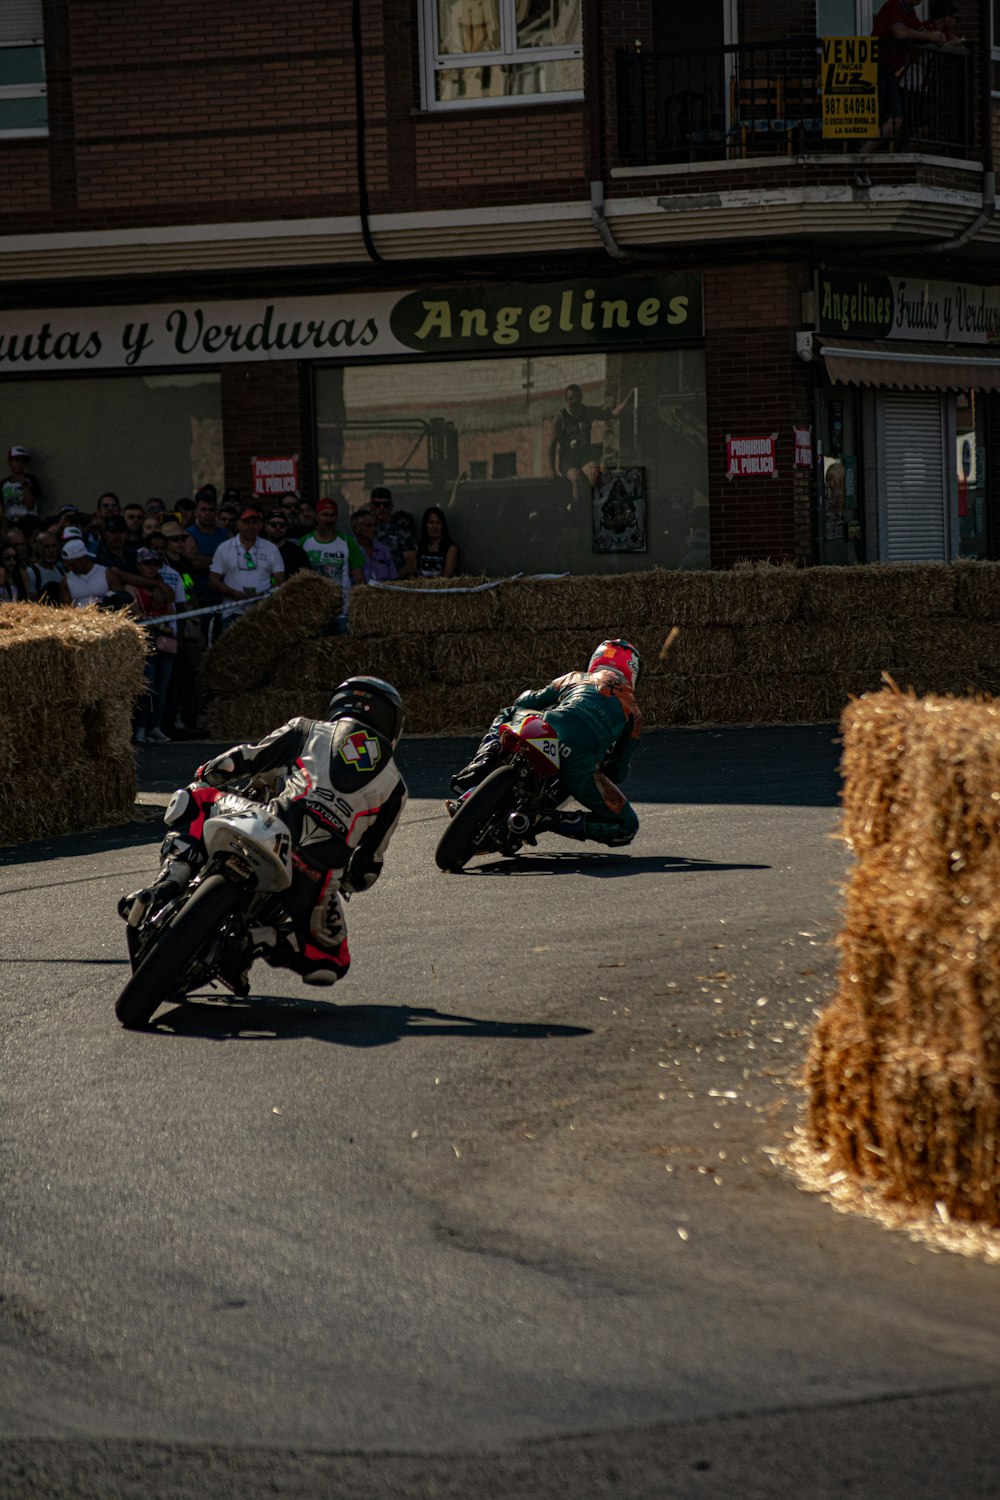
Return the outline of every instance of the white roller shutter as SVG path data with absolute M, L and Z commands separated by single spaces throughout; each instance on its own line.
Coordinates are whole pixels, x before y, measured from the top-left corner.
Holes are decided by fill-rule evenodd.
M 41 42 L 43 35 L 42 0 L 0 0 L 0 46 L 31 42 Z
M 881 391 L 878 400 L 879 487 L 881 556 L 884 561 L 941 561 L 950 559 L 949 478 L 945 465 L 946 461 L 944 398 L 940 393 Z

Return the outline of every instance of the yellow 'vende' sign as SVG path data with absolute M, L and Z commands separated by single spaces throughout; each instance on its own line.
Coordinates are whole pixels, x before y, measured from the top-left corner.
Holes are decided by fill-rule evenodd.
M 877 40 L 869 36 L 822 38 L 822 133 L 824 138 L 870 138 L 878 135 L 879 125 L 877 73 Z

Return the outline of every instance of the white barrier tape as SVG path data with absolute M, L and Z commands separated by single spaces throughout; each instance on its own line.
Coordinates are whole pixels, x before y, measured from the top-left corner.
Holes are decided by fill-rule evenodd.
M 381 590 L 404 592 L 413 597 L 437 595 L 471 594 L 490 590 L 498 587 L 505 583 L 516 581 L 544 581 L 557 580 L 568 577 L 570 573 L 542 574 L 527 575 L 519 573 L 474 586 L 449 588 L 428 588 L 412 589 L 407 587 L 405 583 L 397 583 L 375 580 L 370 581 L 367 586 Z
M 168 615 L 158 617 L 137 619 L 137 623 L 145 627 L 168 622 L 177 623 L 208 615 L 216 615 L 228 610 L 232 612 L 240 612 L 244 608 L 271 596 L 269 591 L 240 601 L 230 600 L 218 605 L 206 606 L 193 610 L 185 610 Z
M 560 573 L 541 573 L 530 575 L 519 573 L 474 586 L 450 588 L 408 588 L 405 583 L 396 583 L 374 580 L 363 586 L 381 590 L 402 592 L 411 596 L 469 594 L 491 590 L 505 583 L 517 581 L 557 581 L 570 576 L 569 571 Z M 240 601 L 231 600 L 221 604 L 139 621 L 145 627 L 167 622 L 181 622 L 202 616 L 219 614 L 227 611 L 235 613 L 272 595 L 269 591 Z

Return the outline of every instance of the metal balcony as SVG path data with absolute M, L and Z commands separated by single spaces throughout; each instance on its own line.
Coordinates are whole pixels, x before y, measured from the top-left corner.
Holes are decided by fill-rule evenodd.
M 824 138 L 821 86 L 821 38 L 795 37 L 714 49 L 659 54 L 621 50 L 616 53 L 618 166 L 642 166 L 859 151 L 864 141 Z M 888 149 L 967 158 L 973 149 L 972 54 L 968 48 L 909 48 L 908 62 L 900 80 L 904 123 L 902 133 Z

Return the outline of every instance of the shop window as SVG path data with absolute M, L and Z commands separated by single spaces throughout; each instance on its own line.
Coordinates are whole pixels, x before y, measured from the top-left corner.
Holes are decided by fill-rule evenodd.
M 47 134 L 48 124 L 41 0 L 6 0 L 0 11 L 0 138 Z
M 494 574 L 543 571 L 587 573 L 612 569 L 709 566 L 708 491 L 704 359 L 701 349 L 683 348 L 627 353 L 592 352 L 522 358 L 463 360 L 325 368 L 316 371 L 317 444 L 320 492 L 341 496 L 353 509 L 366 500 L 375 466 L 399 506 L 418 524 L 427 505 L 442 505 L 459 546 L 461 570 Z
M 153 375 L 107 375 L 91 379 L 78 376 L 10 379 L 0 383 L 6 442 L 22 442 L 32 454 L 32 469 L 42 482 L 45 512 L 54 513 L 61 504 L 76 504 L 89 511 L 105 489 L 141 501 L 157 495 L 171 504 L 205 482 L 214 482 L 221 492 L 224 483 L 220 375 L 213 371 L 181 372 Z M 94 435 L 127 434 L 127 441 L 96 441 Z
M 581 97 L 583 88 L 581 17 L 582 0 L 420 0 L 423 73 L 423 103 L 429 109 L 498 105 Z

